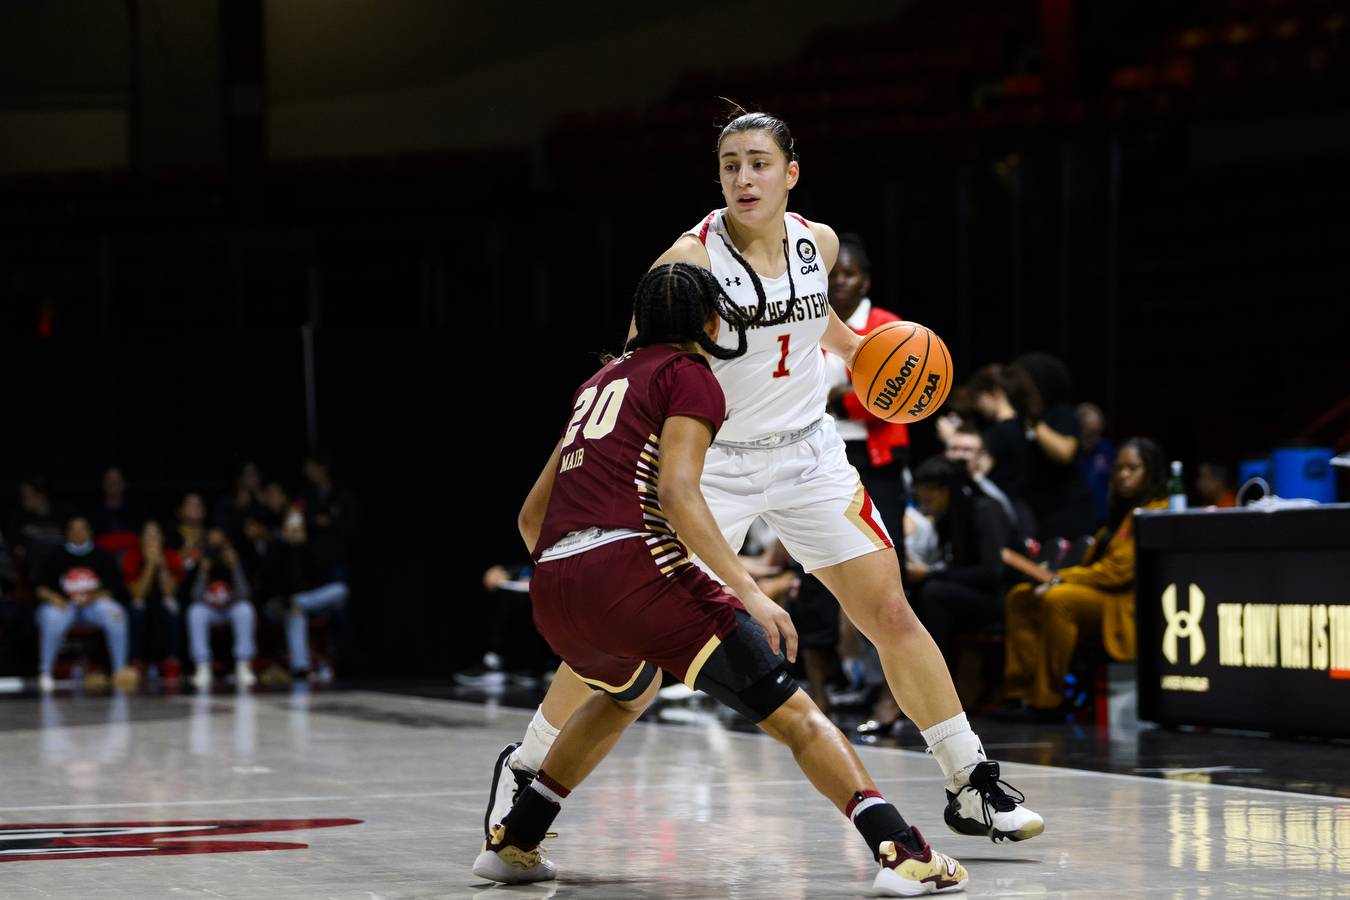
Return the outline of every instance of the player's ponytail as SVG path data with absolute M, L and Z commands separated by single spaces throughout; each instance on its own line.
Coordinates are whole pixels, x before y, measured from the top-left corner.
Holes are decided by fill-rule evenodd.
M 634 317 L 637 333 L 624 348 L 628 352 L 657 343 L 696 342 L 714 358 L 729 359 L 743 355 L 747 348 L 745 314 L 726 297 L 711 272 L 698 266 L 678 262 L 654 267 L 640 282 L 634 296 Z M 737 331 L 737 349 L 723 347 L 711 339 L 703 329 L 708 316 L 715 313 Z

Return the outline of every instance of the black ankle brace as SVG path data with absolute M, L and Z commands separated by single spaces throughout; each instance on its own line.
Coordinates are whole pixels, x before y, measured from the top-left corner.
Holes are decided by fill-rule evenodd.
M 538 791 L 531 787 L 523 790 L 511 809 L 503 819 L 502 824 L 508 827 L 517 840 L 526 843 L 536 844 L 542 841 L 560 810 L 560 806 L 548 799 Z
M 914 852 L 918 852 L 923 848 L 899 812 L 889 802 L 870 807 L 857 814 L 854 820 L 855 826 L 864 838 L 876 858 L 880 858 L 879 845 L 886 841 L 893 841 Z

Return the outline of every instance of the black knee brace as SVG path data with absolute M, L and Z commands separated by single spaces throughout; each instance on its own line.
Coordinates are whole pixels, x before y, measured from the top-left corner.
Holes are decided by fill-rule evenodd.
M 707 693 L 756 724 L 771 715 L 797 692 L 798 685 L 787 672 L 785 658 L 773 653 L 763 628 L 743 610 L 736 610 L 738 627 L 711 653 L 698 674 L 693 687 Z

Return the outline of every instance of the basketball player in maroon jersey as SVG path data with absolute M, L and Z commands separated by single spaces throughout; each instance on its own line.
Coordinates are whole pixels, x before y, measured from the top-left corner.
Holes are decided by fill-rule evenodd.
M 551 880 L 557 872 L 538 847 L 568 794 L 598 765 L 657 694 L 662 668 L 733 708 L 787 745 L 814 786 L 851 819 L 881 864 L 872 889 L 878 896 L 909 896 L 961 889 L 967 876 L 960 864 L 934 851 L 879 793 L 847 740 L 787 674 L 780 641 L 794 660 L 797 638 L 789 616 L 761 592 L 724 539 L 699 489 L 704 457 L 725 416 L 725 399 L 707 360 L 735 358 L 746 351 L 745 316 L 721 305 L 717 281 L 705 269 L 680 263 L 656 267 L 643 279 L 634 302 L 637 331 L 622 357 L 607 364 L 575 394 L 573 416 L 520 514 L 521 531 L 538 564 L 530 584 L 538 629 L 581 681 L 594 690 L 564 724 L 531 784 L 490 834 L 474 866 L 475 875 L 504 883 Z M 735 350 L 714 342 L 724 317 L 740 324 Z M 691 551 L 718 575 L 721 585 L 688 559 Z

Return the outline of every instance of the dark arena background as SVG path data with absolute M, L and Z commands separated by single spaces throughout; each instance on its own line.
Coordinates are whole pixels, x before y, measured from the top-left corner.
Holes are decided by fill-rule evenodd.
M 867 243 L 874 305 L 932 328 L 951 348 L 956 386 L 1032 352 L 1058 357 L 1071 380 L 1060 401 L 1098 406 L 1105 449 L 1148 437 L 1181 466 L 1180 505 L 1136 520 L 1138 653 L 1124 659 L 1085 626 L 1058 709 L 1004 703 L 1005 623 L 981 622 L 944 645 L 958 691 L 989 753 L 1047 821 L 1043 837 L 1008 848 L 950 834 L 940 817 L 937 770 L 911 720 L 887 715 L 856 649 L 827 652 L 829 710 L 879 784 L 940 849 L 966 861 L 972 896 L 1350 897 L 1350 512 L 1350 290 L 1350 4 L 1340 0 L 904 0 L 555 4 L 401 0 L 0 0 L 0 631 L 0 896 L 170 896 L 171 889 L 244 897 L 476 896 L 488 883 L 470 875 L 495 753 L 519 737 L 557 664 L 530 625 L 516 517 L 572 410 L 573 392 L 626 337 L 636 283 L 679 234 L 722 205 L 714 153 L 731 100 L 788 122 L 802 166 L 787 209 Z M 779 748 L 708 697 L 670 689 L 562 811 L 556 892 L 571 897 L 857 896 L 876 872 L 866 849 Z M 287 667 L 284 603 L 271 610 L 265 548 L 282 539 L 284 502 L 255 536 L 256 686 L 237 684 L 227 618 L 211 631 L 213 677 L 195 687 L 184 622 L 174 665 L 131 642 L 136 681 L 119 681 L 100 626 L 76 623 L 41 680 L 41 547 L 60 552 L 65 516 L 88 511 L 102 542 L 109 467 L 120 470 L 127 499 L 179 546 L 184 496 L 197 493 L 218 525 L 246 461 L 293 499 L 340 497 L 349 531 L 301 504 L 311 535 L 338 534 L 346 603 L 310 630 L 313 664 Z M 909 427 L 908 470 L 944 453 L 943 416 L 986 424 L 960 388 L 941 411 Z M 1039 563 L 1075 550 L 1071 533 L 1024 545 Z M 484 571 L 499 564 L 508 589 L 485 591 Z M 126 566 L 137 537 L 107 547 Z M 1079 439 L 1075 473 L 1092 453 Z

